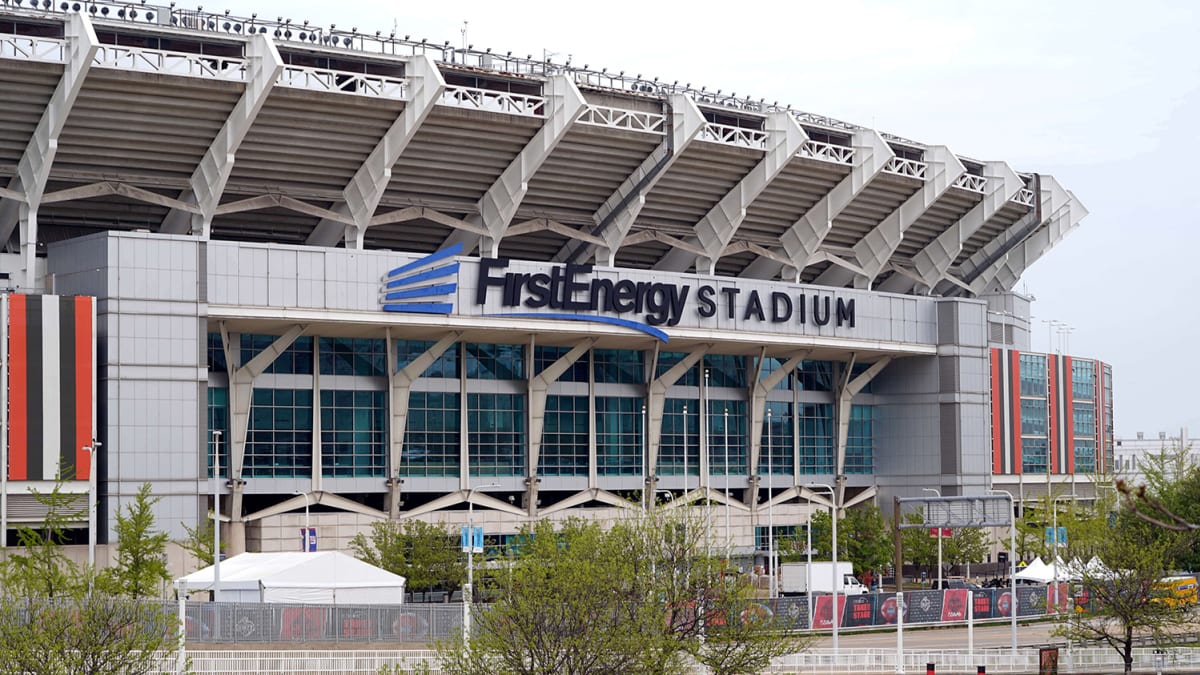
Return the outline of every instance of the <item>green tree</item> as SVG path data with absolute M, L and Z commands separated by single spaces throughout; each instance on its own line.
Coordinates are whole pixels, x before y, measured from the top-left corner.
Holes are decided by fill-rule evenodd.
M 1107 569 L 1086 570 L 1081 581 L 1081 596 L 1087 599 L 1086 611 L 1067 613 L 1061 625 L 1054 630 L 1055 634 L 1074 640 L 1093 640 L 1109 646 L 1120 654 L 1125 664 L 1125 674 L 1132 671 L 1132 647 L 1140 636 L 1151 636 L 1158 644 L 1169 644 L 1179 629 L 1195 624 L 1197 620 L 1190 607 L 1170 604 L 1154 585 L 1165 573 L 1171 544 L 1158 536 L 1132 513 L 1124 513 L 1116 522 L 1099 553 Z
M 839 527 L 839 539 L 842 539 L 842 530 L 846 531 L 845 548 L 839 550 L 839 557 L 852 562 L 854 571 L 860 575 L 867 570 L 877 575 L 892 564 L 894 557 L 894 547 L 890 530 L 879 508 L 871 503 L 847 510 L 845 517 Z
M 151 485 L 145 482 L 140 488 L 135 500 L 117 513 L 115 528 L 117 535 L 117 565 L 106 569 L 100 576 L 101 583 L 107 592 L 136 599 L 161 595 L 164 584 L 172 580 L 166 562 L 166 546 L 169 539 L 167 533 L 154 530 L 155 522 L 152 508 L 160 499 L 151 496 Z
M 475 630 L 468 646 L 456 640 L 439 647 L 443 668 L 458 673 L 621 673 L 666 675 L 684 672 L 687 654 L 719 674 L 759 672 L 774 655 L 800 649 L 804 643 L 774 632 L 770 614 L 753 603 L 748 576 L 727 573 L 723 559 L 708 556 L 703 523 L 691 509 L 654 509 L 638 520 L 617 523 L 607 532 L 597 524 L 572 519 L 558 525 L 544 520 L 524 530 L 522 554 L 514 559 L 509 573 L 496 579 L 506 586 L 486 612 L 474 612 Z
M 213 522 L 207 518 L 199 522 L 195 528 L 191 527 L 184 523 L 183 527 L 187 534 L 186 538 L 178 542 L 180 546 L 198 560 L 202 566 L 211 566 L 214 562 L 213 550 L 215 545 L 215 530 Z M 222 550 L 224 551 L 224 542 L 222 542 Z
M 68 525 L 85 517 L 87 507 L 80 495 L 62 492 L 62 482 L 57 481 L 50 492 L 44 493 L 31 488 L 34 498 L 47 512 L 39 529 L 23 525 L 17 527 L 17 544 L 24 551 L 12 553 L 0 567 L 0 579 L 5 589 L 17 595 L 54 597 L 80 584 L 93 571 L 80 569 L 63 554 L 61 544 L 66 540 Z
M 92 570 L 81 570 L 62 554 L 60 547 L 68 523 L 79 521 L 84 515 L 77 495 L 62 493 L 60 482 L 48 493 L 33 492 L 35 497 L 47 510 L 40 528 L 18 527 L 18 540 L 24 551 L 12 554 L 0 567 L 3 583 L 0 589 L 0 672 L 54 675 L 139 675 L 161 670 L 160 658 L 171 663 L 178 644 L 178 622 L 170 606 L 160 602 L 146 603 L 133 598 L 117 597 L 91 592 Z
M 406 587 L 410 590 L 424 589 L 428 590 L 439 589 L 451 592 L 461 589 L 466 579 L 465 560 L 455 538 L 445 527 L 411 519 L 402 522 L 380 521 L 373 523 L 370 534 L 358 533 L 350 542 L 351 551 L 360 559 L 406 578 Z

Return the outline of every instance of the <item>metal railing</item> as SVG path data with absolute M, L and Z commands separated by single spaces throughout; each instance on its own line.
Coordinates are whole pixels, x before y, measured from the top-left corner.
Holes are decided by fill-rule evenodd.
M 224 603 L 188 603 L 185 608 L 185 638 L 188 644 L 197 643 L 334 643 L 377 644 L 426 643 L 460 634 L 462 629 L 462 604 L 440 604 L 332 606 L 243 603 Z
M 540 96 L 517 94 L 507 92 L 460 86 L 446 86 L 438 103 L 457 107 L 531 117 L 545 117 L 545 98 Z
M 844 146 L 818 141 L 810 140 L 804 143 L 799 154 L 802 157 L 815 160 L 829 162 L 848 166 L 853 164 L 855 152 L 853 147 Z
M 961 174 L 954 184 L 954 187 L 968 191 L 984 194 L 987 190 L 988 178 L 972 174 Z
M 887 163 L 883 170 L 885 173 L 924 180 L 926 179 L 927 165 L 925 162 L 919 160 L 907 159 L 899 157 L 892 157 Z
M 699 139 L 706 141 L 739 147 L 765 150 L 767 146 L 768 133 L 764 131 L 714 123 L 707 123 L 700 132 Z
M 9 58 L 56 63 L 62 63 L 66 57 L 66 45 L 65 40 L 59 39 L 9 34 L 1 34 L 0 39 L 0 58 Z
M 244 81 L 246 76 L 246 61 L 241 58 L 210 56 L 197 54 L 106 44 L 99 44 L 94 60 L 94 65 L 108 68 L 140 71 L 179 76 L 236 81 Z
M 615 129 L 660 134 L 666 133 L 666 116 L 660 113 L 645 112 L 595 105 L 588 105 L 578 120 L 578 123 Z
M 347 93 L 360 95 L 404 100 L 407 94 L 407 84 L 405 79 L 308 67 L 286 66 L 281 73 L 278 80 L 280 86 L 317 91 Z

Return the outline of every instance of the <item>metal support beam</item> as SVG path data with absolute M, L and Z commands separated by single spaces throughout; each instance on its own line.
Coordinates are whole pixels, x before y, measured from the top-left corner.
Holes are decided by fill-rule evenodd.
M 403 447 L 412 384 L 450 348 L 458 342 L 462 334 L 458 331 L 447 334 L 402 368 L 397 368 L 396 351 L 393 346 L 391 329 L 387 328 L 386 333 L 389 382 L 389 431 L 388 470 L 389 482 L 388 509 L 390 519 L 398 519 L 401 496 L 401 482 L 399 474 L 402 465 Z
M 189 188 L 180 195 L 179 200 L 197 205 L 200 212 L 194 213 L 175 208 L 167 214 L 159 228 L 161 232 L 175 234 L 194 234 L 206 239 L 210 237 L 212 221 L 233 168 L 237 151 L 283 70 L 284 64 L 273 42 L 266 34 L 255 33 L 245 45 L 247 70 L 245 90 L 191 176 Z
M 786 362 L 763 378 L 756 377 L 750 388 L 749 425 L 750 451 L 749 474 L 757 479 L 763 435 L 761 431 L 764 420 L 768 395 L 782 380 L 790 374 L 811 354 L 810 350 L 790 355 Z M 750 505 L 757 505 L 758 480 L 752 480 L 749 494 L 745 502 Z M 759 371 L 765 357 L 765 347 L 759 355 Z
M 20 248 L 25 279 L 19 280 L 20 285 L 28 287 L 36 284 L 34 266 L 38 236 L 38 212 L 57 150 L 59 138 L 99 48 L 99 43 L 89 19 L 84 13 L 74 13 L 67 16 L 64 29 L 66 46 L 63 73 L 17 165 L 17 173 L 8 183 L 6 194 L 21 194 L 20 201 L 7 196 L 0 200 L 0 247 L 5 246 L 19 225 L 20 237 Z
M 533 138 L 502 173 L 477 204 L 477 214 L 468 217 L 467 221 L 486 230 L 488 235 L 481 237 L 458 229 L 448 237 L 442 247 L 458 243 L 463 244 L 463 252 L 469 254 L 478 244 L 480 256 L 498 257 L 500 244 L 528 189 L 528 183 L 550 155 L 586 107 L 586 101 L 572 79 L 564 75 L 555 75 L 546 82 L 546 103 L 548 110 L 546 121 Z
M 842 267 L 830 266 L 813 283 L 829 286 L 843 286 L 852 281 L 855 288 L 869 289 L 874 280 L 883 269 L 902 242 L 906 231 L 923 215 L 928 211 L 965 171 L 964 164 L 945 146 L 933 146 L 925 149 L 924 158 L 927 165 L 927 174 L 924 184 L 912 195 L 853 246 L 853 261 L 864 271 L 860 274 L 854 274 Z
M 594 250 L 595 264 L 612 267 L 616 265 L 615 257 L 645 204 L 646 196 L 695 138 L 700 134 L 706 123 L 702 113 L 691 97 L 677 93 L 670 96 L 672 127 L 667 136 L 617 188 L 593 215 L 597 233 L 606 243 L 596 247 L 582 246 L 572 251 L 567 251 L 573 244 L 568 242 L 554 260 L 585 259 Z
M 335 212 L 348 217 L 353 224 L 347 227 L 340 219 L 322 218 L 306 241 L 309 246 L 333 246 L 344 239 L 347 248 L 362 249 L 366 230 L 373 224 L 372 219 L 390 181 L 392 169 L 436 104 L 445 88 L 445 81 L 435 63 L 426 55 L 419 53 L 406 62 L 406 83 L 409 94 L 402 111 L 343 190 L 343 201 L 332 208 Z
M 792 262 L 789 266 L 794 272 L 793 280 L 799 281 L 804 269 L 814 261 L 820 247 L 831 228 L 833 221 L 867 186 L 885 167 L 894 156 L 894 152 L 878 132 L 871 130 L 861 130 L 854 133 L 852 144 L 855 150 L 854 161 L 851 172 L 825 195 L 784 233 L 780 238 L 784 254 Z M 770 279 L 776 277 L 784 266 L 772 260 L 761 258 L 756 260 L 744 270 L 741 276 L 749 278 Z
M 661 376 L 651 380 L 647 389 L 647 465 L 645 469 L 648 490 L 653 490 L 657 474 L 657 461 L 661 440 L 662 423 L 664 412 L 666 393 L 671 386 L 686 374 L 688 370 L 701 360 L 712 346 L 711 344 L 704 344 L 689 352 L 677 363 Z M 645 496 L 649 501 L 643 503 L 653 503 L 653 493 Z
M 550 385 L 561 377 L 563 373 L 587 353 L 597 340 L 596 338 L 586 338 L 575 345 L 565 354 L 528 381 L 529 415 L 529 464 L 527 474 L 527 487 L 526 504 L 536 505 L 537 497 L 537 471 L 545 419 L 545 407 Z
M 790 113 L 779 112 L 770 114 L 765 124 L 770 146 L 762 158 L 694 227 L 697 239 L 705 254 L 695 259 L 686 251 L 675 249 L 668 252 L 654 267 L 658 270 L 679 272 L 686 271 L 695 262 L 697 273 L 714 275 L 717 262 L 744 219 L 750 205 L 782 171 L 808 140 L 808 136 Z
M 844 507 L 845 497 L 845 461 L 851 410 L 853 398 L 891 362 L 892 357 L 888 356 L 878 360 L 857 376 L 851 379 L 856 354 L 852 354 L 850 360 L 844 364 L 845 371 L 842 375 L 835 396 L 836 407 L 835 412 L 836 429 L 835 448 L 835 485 L 837 493 L 836 499 L 839 510 Z
M 982 174 L 987 180 L 988 191 L 982 200 L 913 257 L 914 275 L 894 274 L 877 289 L 888 292 L 906 293 L 916 288 L 928 291 L 934 288 L 947 272 L 961 251 L 964 244 L 975 232 L 993 217 L 1010 200 L 1016 197 L 1025 184 L 1020 176 L 1005 162 L 989 162 L 984 165 Z
M 1071 193 L 1062 189 L 1053 178 L 1043 177 L 1043 184 L 1051 182 L 1051 190 L 1062 203 L 1056 204 L 1045 224 L 981 273 L 969 284 L 973 293 L 977 296 L 987 292 L 1012 290 L 1025 270 L 1061 241 L 1089 213 L 1079 200 Z

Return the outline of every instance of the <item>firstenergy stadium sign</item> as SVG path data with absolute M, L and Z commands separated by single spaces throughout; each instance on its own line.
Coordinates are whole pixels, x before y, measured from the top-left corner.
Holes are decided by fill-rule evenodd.
M 455 296 L 487 310 L 469 315 L 591 322 L 622 326 L 668 341 L 668 335 L 662 328 L 676 326 L 690 315 L 703 319 L 729 319 L 743 324 L 751 322 L 816 326 L 855 327 L 855 299 L 838 297 L 830 292 L 799 290 L 779 291 L 740 287 L 713 281 L 689 284 L 618 277 L 614 274 L 596 275 L 591 264 L 564 263 L 530 269 L 530 263 L 522 262 L 522 271 L 511 271 L 508 258 L 479 258 L 473 288 L 459 288 L 460 263 L 452 258 L 460 250 L 456 247 L 438 252 L 391 271 L 384 280 L 382 306 L 386 311 L 453 314 Z

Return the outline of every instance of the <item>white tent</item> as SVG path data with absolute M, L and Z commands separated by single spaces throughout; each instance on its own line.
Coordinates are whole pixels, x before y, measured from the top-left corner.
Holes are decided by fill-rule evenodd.
M 1040 557 L 1038 557 L 1023 569 L 1017 572 L 1014 578 L 1019 581 L 1026 581 L 1038 583 L 1049 583 L 1053 578 L 1053 569 L 1044 563 Z
M 222 601 L 338 605 L 367 604 L 403 604 L 405 578 L 391 573 L 350 556 L 336 551 L 317 552 L 242 553 L 220 563 L 220 593 Z M 214 569 L 211 565 L 180 579 L 186 591 L 211 591 L 214 583 Z

